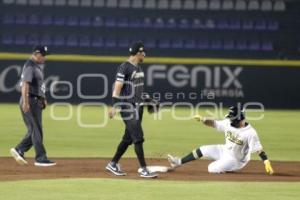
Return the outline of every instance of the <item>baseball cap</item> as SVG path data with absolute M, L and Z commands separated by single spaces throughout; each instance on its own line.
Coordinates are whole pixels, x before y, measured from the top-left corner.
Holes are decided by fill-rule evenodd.
M 226 118 L 229 118 L 231 120 L 235 120 L 240 121 L 245 119 L 245 110 L 242 105 L 238 104 L 237 106 L 232 106 L 229 108 L 229 112 L 226 116 Z
M 40 45 L 38 45 L 33 48 L 33 53 L 40 53 L 44 56 L 49 55 L 50 54 L 48 50 L 48 47 L 46 46 Z
M 135 55 L 139 52 L 146 52 L 144 45 L 142 41 L 137 41 L 139 42 L 135 42 L 130 45 L 129 50 L 130 55 Z

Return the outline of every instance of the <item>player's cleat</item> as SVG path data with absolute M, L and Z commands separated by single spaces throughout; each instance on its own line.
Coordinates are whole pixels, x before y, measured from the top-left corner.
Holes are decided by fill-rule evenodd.
M 126 173 L 122 171 L 120 165 L 116 163 L 111 162 L 107 164 L 106 169 L 107 170 L 113 173 L 114 175 L 119 176 L 125 176 L 126 174 Z
M 157 173 L 153 172 L 149 172 L 149 170 L 145 167 L 143 168 L 142 169 L 139 173 L 140 175 L 140 177 L 147 178 L 156 178 L 158 176 Z
M 23 155 L 18 152 L 15 148 L 11 148 L 10 151 L 11 154 L 14 159 L 15 159 L 17 163 L 21 165 L 25 165 L 29 163 L 24 159 Z
M 45 160 L 41 161 L 37 161 L 33 164 L 36 166 L 41 167 L 47 167 L 54 166 L 57 164 L 55 162 L 48 160 Z
M 177 157 L 173 156 L 169 154 L 168 153 L 167 157 L 172 169 L 174 169 L 180 166 L 181 164 L 181 159 Z

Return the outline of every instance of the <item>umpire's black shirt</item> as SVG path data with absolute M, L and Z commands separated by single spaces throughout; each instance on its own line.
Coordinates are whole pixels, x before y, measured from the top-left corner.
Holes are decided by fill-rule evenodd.
M 44 76 L 44 65 L 42 64 L 37 64 L 36 62 L 31 59 L 27 60 L 23 67 L 22 72 L 20 83 L 21 86 L 23 81 L 24 83 L 24 81 L 29 83 L 29 94 L 42 97 L 45 97 L 45 93 Z
M 118 68 L 116 76 L 116 81 L 118 81 L 123 82 L 123 86 L 120 94 L 120 98 L 122 102 L 128 102 L 134 104 L 143 102 L 142 97 L 143 92 L 144 88 L 144 73 L 142 69 L 139 65 L 136 66 L 129 62 L 130 61 L 125 61 L 127 62 L 122 63 Z

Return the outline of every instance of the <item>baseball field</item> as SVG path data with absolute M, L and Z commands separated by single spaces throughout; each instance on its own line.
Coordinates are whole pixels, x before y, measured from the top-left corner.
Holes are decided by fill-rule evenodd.
M 159 174 L 159 178 L 152 180 L 146 180 L 138 177 L 137 171 L 138 163 L 131 147 L 120 163 L 129 176 L 123 177 L 115 177 L 105 171 L 105 166 L 113 154 L 122 135 L 124 126 L 122 120 L 106 120 L 105 109 L 97 107 L 85 107 L 80 109 L 76 106 L 69 107 L 65 106 L 48 107 L 45 111 L 43 117 L 44 138 L 49 158 L 57 162 L 57 166 L 49 168 L 38 168 L 33 166 L 34 151 L 32 150 L 25 155 L 29 162 L 29 166 L 20 166 L 9 156 L 9 149 L 15 146 L 23 136 L 26 131 L 17 104 L 1 104 L 0 127 L 0 199 L 16 200 L 26 198 L 31 200 L 40 199 L 58 200 L 97 199 L 137 199 L 142 200 L 155 199 L 159 200 L 166 199 L 238 199 L 273 200 L 298 199 L 300 195 L 300 145 L 299 128 L 300 110 L 265 110 L 263 120 L 248 120 L 256 129 L 263 145 L 273 165 L 276 174 L 271 176 L 265 174 L 263 164 L 257 155 L 252 155 L 252 160 L 247 167 L 239 172 L 226 174 L 207 174 L 207 166 L 210 161 L 204 160 L 192 162 L 173 172 Z M 160 120 L 155 119 L 155 116 L 145 113 L 143 121 L 143 126 L 145 134 L 145 153 L 148 163 L 152 165 L 167 165 L 166 157 L 168 153 L 183 156 L 198 146 L 206 144 L 218 144 L 224 142 L 223 135 L 191 119 L 175 120 L 174 115 L 179 119 L 191 115 L 191 110 L 180 108 L 172 112 L 164 111 L 160 114 Z M 196 112 L 206 115 L 207 110 L 202 109 Z M 102 127 L 96 127 L 100 124 L 107 124 Z M 251 112 L 250 116 L 258 115 Z

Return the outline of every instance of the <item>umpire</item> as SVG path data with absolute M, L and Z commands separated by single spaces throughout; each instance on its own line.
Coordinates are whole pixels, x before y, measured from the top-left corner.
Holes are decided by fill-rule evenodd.
M 122 156 L 126 151 L 129 145 L 134 144 L 134 148 L 140 165 L 142 169 L 139 173 L 141 177 L 148 178 L 153 178 L 158 177 L 156 173 L 149 172 L 146 166 L 144 155 L 143 145 L 144 139 L 142 127 L 141 125 L 143 113 L 143 107 L 142 105 L 144 101 L 143 97 L 144 81 L 144 73 L 139 64 L 143 62 L 146 54 L 144 44 L 141 42 L 135 42 L 130 46 L 129 51 L 130 55 L 129 59 L 121 64 L 118 68 L 116 75 L 112 97 L 112 107 L 109 108 L 109 117 L 113 118 L 116 112 L 115 110 L 116 106 L 120 106 L 121 110 L 121 116 L 126 126 L 124 135 L 120 143 L 117 148 L 116 152 L 110 163 L 106 167 L 107 170 L 118 176 L 123 176 L 127 174 L 122 171 L 118 163 Z
M 27 128 L 27 133 L 21 142 L 14 148 L 10 150 L 11 154 L 17 162 L 22 165 L 27 164 L 27 162 L 24 157 L 24 153 L 28 151 L 33 145 L 34 147 L 36 155 L 34 165 L 37 166 L 45 166 L 44 167 L 57 165 L 56 163 L 48 160 L 43 142 L 42 117 L 42 109 L 45 109 L 47 102 L 45 96 L 44 73 L 44 65 L 47 55 L 49 54 L 47 46 L 41 46 L 39 45 L 34 47 L 33 52 L 31 58 L 27 60 L 23 67 L 20 83 L 21 89 L 20 107 L 23 119 Z

